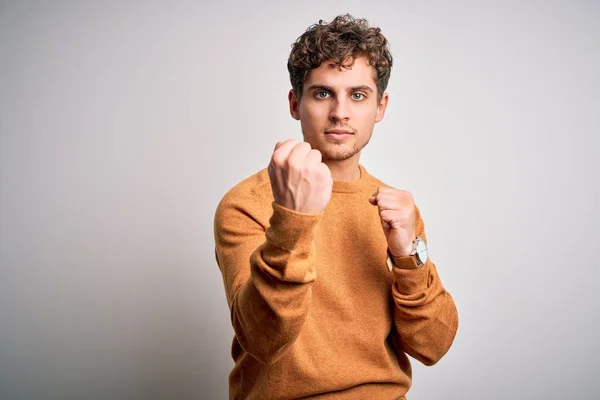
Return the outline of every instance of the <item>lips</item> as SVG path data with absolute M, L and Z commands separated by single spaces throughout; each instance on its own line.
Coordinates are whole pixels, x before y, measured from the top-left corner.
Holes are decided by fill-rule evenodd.
M 328 137 L 337 140 L 341 140 L 346 139 L 353 135 L 354 134 L 350 131 L 344 130 L 332 130 L 330 131 L 326 131 L 325 134 Z

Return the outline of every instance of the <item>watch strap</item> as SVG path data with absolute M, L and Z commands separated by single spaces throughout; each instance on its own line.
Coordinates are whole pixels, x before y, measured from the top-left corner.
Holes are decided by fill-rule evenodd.
M 420 265 L 418 264 L 416 255 L 411 255 L 400 257 L 394 257 L 388 249 L 387 252 L 387 265 L 390 272 L 394 266 L 401 269 L 415 269 L 419 268 L 422 264 Z

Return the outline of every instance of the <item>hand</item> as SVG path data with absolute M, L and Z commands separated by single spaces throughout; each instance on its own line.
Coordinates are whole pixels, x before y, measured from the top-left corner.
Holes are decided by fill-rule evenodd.
M 326 164 L 322 163 L 322 154 L 317 149 L 312 149 L 308 142 L 298 142 L 292 138 L 284 142 L 277 143 L 269 165 L 268 170 L 275 202 L 282 206 L 301 213 L 316 214 L 324 210 L 331 198 L 333 183 L 331 173 Z
M 412 252 L 413 242 L 415 239 L 415 205 L 411 193 L 405 191 L 387 187 L 380 187 L 369 199 L 370 204 L 378 206 L 381 221 L 385 236 L 387 240 L 389 250 L 393 256 L 398 257 L 408 256 Z

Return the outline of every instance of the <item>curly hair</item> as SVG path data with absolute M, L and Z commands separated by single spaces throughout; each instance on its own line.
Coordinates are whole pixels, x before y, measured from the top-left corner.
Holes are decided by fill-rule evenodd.
M 388 42 L 381 32 L 380 28 L 369 26 L 367 19 L 357 19 L 349 14 L 336 16 L 330 23 L 324 23 L 322 19 L 316 24 L 312 25 L 293 43 L 287 66 L 292 87 L 295 91 L 299 100 L 302 96 L 303 84 L 309 71 L 319 67 L 325 60 L 332 60 L 329 67 L 346 68 L 351 68 L 356 58 L 360 56 L 365 56 L 376 71 L 376 78 L 379 100 L 383 94 L 389 81 L 393 61 Z

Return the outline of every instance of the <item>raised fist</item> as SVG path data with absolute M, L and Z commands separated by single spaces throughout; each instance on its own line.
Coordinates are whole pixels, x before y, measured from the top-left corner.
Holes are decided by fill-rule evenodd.
M 415 204 L 412 196 L 410 192 L 389 187 L 380 187 L 369 199 L 370 203 L 378 207 L 380 217 L 384 233 L 387 240 L 389 251 L 396 257 L 406 256 L 410 254 L 412 250 L 412 244 L 415 237 Z
M 298 142 L 293 139 L 289 139 L 284 142 L 277 143 L 268 168 L 274 199 L 279 205 L 301 213 L 314 214 L 322 212 L 330 201 L 333 184 L 331 173 L 326 164 L 322 163 L 322 156 L 319 150 L 311 149 L 310 143 L 304 142 Z

